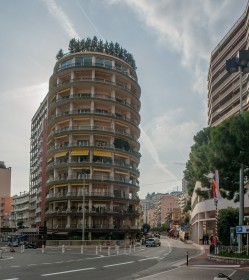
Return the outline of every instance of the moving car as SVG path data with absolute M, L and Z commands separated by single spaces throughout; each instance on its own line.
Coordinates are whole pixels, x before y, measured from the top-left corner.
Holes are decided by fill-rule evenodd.
M 149 247 L 155 246 L 153 247 L 160 246 L 161 246 L 161 242 L 160 242 L 159 238 L 155 238 L 157 237 L 153 238 L 148 238 L 146 241 L 146 247 L 151 246 Z

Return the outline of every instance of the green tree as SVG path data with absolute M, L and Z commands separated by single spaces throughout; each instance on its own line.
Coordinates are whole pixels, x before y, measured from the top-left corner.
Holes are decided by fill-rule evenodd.
M 184 171 L 184 177 L 188 182 L 188 192 L 191 197 L 196 181 L 201 181 L 202 185 L 207 190 L 198 190 L 197 194 L 205 198 L 209 198 L 212 196 L 211 184 L 205 176 L 205 174 L 219 170 L 220 178 L 220 189 L 222 197 L 236 201 L 239 199 L 239 170 L 242 163 L 245 167 L 245 176 L 249 177 L 249 149 L 248 145 L 249 137 L 249 112 L 247 111 L 240 115 L 234 116 L 215 127 L 208 127 L 198 132 L 194 138 L 195 143 L 192 145 L 190 155 Z
M 219 210 L 218 215 L 218 238 L 222 245 L 230 245 L 230 229 L 231 227 L 235 227 L 238 225 L 239 219 L 239 212 L 238 208 L 230 208 L 226 209 L 223 209 Z
M 150 225 L 146 223 L 142 225 L 142 232 L 144 233 L 148 233 L 149 232 L 151 227 L 150 226 Z
M 60 49 L 57 54 L 56 57 L 57 60 L 60 60 L 64 55 L 63 51 L 64 50 Z

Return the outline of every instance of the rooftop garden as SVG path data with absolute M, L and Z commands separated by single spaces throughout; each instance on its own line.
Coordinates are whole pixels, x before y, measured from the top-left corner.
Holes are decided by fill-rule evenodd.
M 128 52 L 117 43 L 109 42 L 103 42 L 103 40 L 98 40 L 96 36 L 95 35 L 92 39 L 88 37 L 85 39 L 80 40 L 74 38 L 70 40 L 68 47 L 69 53 L 83 52 L 89 51 L 93 51 L 100 52 L 107 54 L 112 55 L 126 62 L 127 63 L 135 70 L 137 69 L 135 61 L 132 54 Z M 68 52 L 64 54 L 62 49 L 60 49 L 56 55 L 56 59 L 59 60 L 63 57 L 68 54 Z

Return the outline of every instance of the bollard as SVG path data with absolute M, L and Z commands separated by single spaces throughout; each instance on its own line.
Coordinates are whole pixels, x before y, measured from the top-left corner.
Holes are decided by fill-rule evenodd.
M 116 253 L 118 256 L 119 254 L 119 246 L 117 246 Z
M 110 247 L 108 247 L 108 256 L 110 256 Z
M 134 253 L 136 250 L 136 245 L 134 244 L 133 249 Z
M 3 250 L 1 248 L 0 250 L 0 259 L 2 259 L 2 254 Z
M 96 246 L 96 255 L 98 255 L 98 246 Z
M 83 244 L 81 247 L 81 254 L 83 254 L 84 250 Z
M 5 246 L 5 252 L 9 251 L 8 250 L 8 248 L 6 244 Z
M 65 247 L 66 246 L 62 245 L 62 253 L 65 253 Z
M 42 253 L 44 253 L 44 247 L 46 246 L 42 245 Z
M 132 250 L 131 248 L 131 244 L 130 246 L 129 250 L 130 254 Z
M 102 245 L 99 246 L 99 251 L 102 252 Z
M 188 250 L 186 253 L 186 264 L 188 267 Z
M 124 254 L 126 254 L 126 244 L 124 247 Z

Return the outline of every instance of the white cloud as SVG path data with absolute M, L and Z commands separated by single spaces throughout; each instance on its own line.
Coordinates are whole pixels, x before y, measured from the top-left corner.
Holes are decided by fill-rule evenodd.
M 62 27 L 69 37 L 70 38 L 80 38 L 79 34 L 76 31 L 72 23 L 60 6 L 58 5 L 57 4 L 55 0 L 43 0 L 46 4 L 50 13 L 58 22 Z

